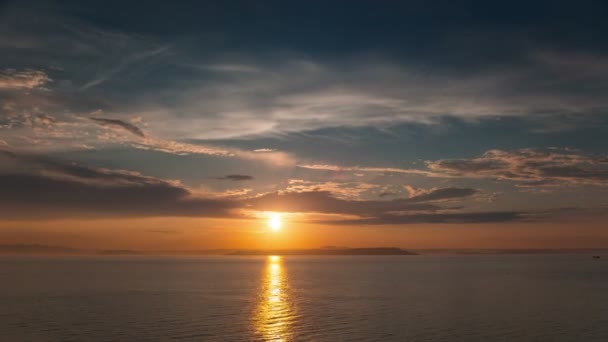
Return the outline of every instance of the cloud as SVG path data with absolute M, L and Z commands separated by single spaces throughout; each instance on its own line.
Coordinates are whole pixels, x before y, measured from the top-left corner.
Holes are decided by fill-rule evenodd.
M 587 185 L 608 186 L 608 157 L 604 156 L 590 155 L 583 154 L 579 151 L 564 149 L 521 149 L 512 151 L 498 150 L 489 150 L 479 157 L 467 159 L 450 159 L 431 161 L 427 162 L 427 166 L 431 171 L 451 177 L 485 178 L 516 182 L 519 187 L 542 187 L 572 185 Z
M 0 89 L 31 89 L 38 88 L 51 81 L 47 74 L 43 71 L 37 70 L 29 70 L 19 71 L 12 69 L 5 69 L 0 72 Z
M 253 73 L 263 71 L 258 68 L 249 65 L 241 64 L 211 64 L 209 65 L 190 65 L 191 67 L 208 70 L 220 72 L 241 73 Z
M 220 180 L 239 181 L 247 181 L 252 180 L 255 178 L 253 176 L 247 175 L 234 174 L 230 174 L 222 177 L 217 177 L 216 179 Z
M 211 156 L 236 158 L 261 162 L 278 167 L 292 167 L 295 163 L 294 156 L 288 153 L 279 151 L 260 153 L 241 149 L 224 147 L 205 144 L 206 145 L 180 142 L 147 136 L 143 139 L 135 141 L 129 141 L 128 144 L 133 147 L 144 150 L 150 150 L 179 155 L 207 155 Z
M 491 223 L 521 221 L 525 220 L 527 214 L 523 212 L 515 212 L 511 211 L 499 212 L 488 211 L 488 212 L 452 213 L 423 213 L 403 215 L 395 215 L 387 214 L 369 218 L 323 221 L 319 221 L 319 223 L 328 223 L 342 225 L 381 225 L 404 224 L 414 224 L 431 223 L 442 224 Z
M 565 207 L 563 208 L 552 208 L 547 210 L 531 211 L 492 211 L 464 212 L 455 212 L 447 210 L 433 212 L 411 213 L 388 213 L 377 215 L 374 217 L 366 217 L 350 219 L 336 220 L 318 220 L 317 223 L 344 225 L 394 225 L 417 224 L 426 224 L 430 223 L 439 224 L 468 224 L 491 223 L 520 222 L 526 222 L 530 223 L 539 222 L 558 222 L 570 221 L 574 223 L 580 223 L 586 221 L 592 221 L 606 217 L 606 208 L 598 207 L 585 209 L 573 207 Z
M 433 211 L 443 209 L 432 202 L 445 198 L 469 197 L 473 191 L 459 191 L 455 189 L 437 190 L 424 197 L 417 197 L 387 201 L 357 201 L 337 198 L 327 191 L 285 192 L 259 195 L 248 198 L 233 198 L 203 197 L 183 186 L 180 182 L 164 180 L 131 171 L 94 168 L 49 159 L 41 156 L 20 154 L 6 150 L 0 150 L 0 186 L 1 190 L 0 201 L 2 214 L 11 217 L 130 216 L 167 216 L 236 217 L 237 210 L 248 210 L 322 213 L 374 217 L 390 212 Z M 243 175 L 228 175 L 226 179 L 244 179 Z
M 297 167 L 306 169 L 327 171 L 346 172 L 344 171 L 353 172 L 362 172 L 385 173 L 392 173 L 407 174 L 427 176 L 432 176 L 439 175 L 426 170 L 414 169 L 407 169 L 387 167 L 370 167 L 348 166 L 342 166 L 327 164 L 298 164 Z
M 346 200 L 335 198 L 331 193 L 322 191 L 293 193 L 273 193 L 247 200 L 248 208 L 273 211 L 315 213 L 344 215 L 351 218 L 345 218 L 326 220 L 317 220 L 316 223 L 346 225 L 379 225 L 429 223 L 451 223 L 455 224 L 470 223 L 486 223 L 520 221 L 528 218 L 529 213 L 513 211 L 455 212 L 455 208 L 444 208 L 432 203 L 444 199 L 465 198 L 477 193 L 472 189 L 461 189 L 449 188 L 435 190 L 426 195 L 405 199 L 398 199 L 386 201 L 364 201 Z
M 145 136 L 144 132 L 140 128 L 133 124 L 126 122 L 122 120 L 94 117 L 88 118 L 93 121 L 102 126 L 123 129 L 139 137 L 144 138 Z
M 2 216 L 6 218 L 33 218 L 98 217 L 119 217 L 128 216 L 135 217 L 158 216 L 226 217 L 236 217 L 228 212 L 239 207 L 235 202 L 216 199 L 195 198 L 186 189 L 161 181 L 153 183 L 147 182 L 140 184 L 120 184 L 99 186 L 92 183 L 75 182 L 65 179 L 49 177 L 39 175 L 17 174 L 1 174 L 0 183 L 3 189 L 0 200 Z
M 161 37 L 144 36 L 94 27 L 59 13 L 29 13 L 26 5 L 12 15 L 38 19 L 26 21 L 34 24 L 23 27 L 10 22 L 5 25 L 6 36 L 12 41 L 35 41 L 30 50 L 7 46 L 7 55 L 13 53 L 4 65 L 16 65 L 22 59 L 35 66 L 51 57 L 62 71 L 54 75 L 53 92 L 47 96 L 53 110 L 36 102 L 35 106 L 56 117 L 58 112 L 91 112 L 100 108 L 106 113 L 125 113 L 112 118 L 126 122 L 125 116 L 141 116 L 146 119 L 146 133 L 169 140 L 241 138 L 263 135 L 280 135 L 292 132 L 302 132 L 330 127 L 382 127 L 411 122 L 438 125 L 445 116 L 473 120 L 482 118 L 513 116 L 542 121 L 543 125 L 555 125 L 554 116 L 567 115 L 578 117 L 602 115 L 608 107 L 604 92 L 608 57 L 599 52 L 584 54 L 569 51 L 528 48 L 516 62 L 497 68 L 481 68 L 460 72 L 408 59 L 398 63 L 388 58 L 352 57 L 336 61 L 296 54 L 280 55 L 270 61 L 256 54 L 233 54 L 230 59 L 220 52 L 203 56 L 187 44 L 168 42 Z M 21 72 L 5 71 L 5 87 L 39 87 L 50 81 L 44 72 L 26 70 Z M 584 83 L 586 91 L 576 90 Z M 21 73 L 21 80 L 13 81 Z
M 172 140 L 144 133 L 137 125 L 121 119 L 97 117 L 61 113 L 56 116 L 37 110 L 31 112 L 10 102 L 6 102 L 0 109 L 0 129 L 4 128 L 2 139 L 8 144 L 19 147 L 21 151 L 38 152 L 64 150 L 101 148 L 117 145 L 128 146 L 143 150 L 149 150 L 178 155 L 200 155 L 235 158 L 260 162 L 279 167 L 292 167 L 295 163 L 295 159 L 291 154 L 280 151 L 271 151 L 261 152 L 204 144 L 191 143 Z
M 32 155 L 25 155 L 2 149 L 0 157 L 0 215 L 12 219 L 95 218 L 122 217 L 161 217 L 176 216 L 232 218 L 253 218 L 252 211 L 272 211 L 300 213 L 337 215 L 338 219 L 327 221 L 313 221 L 317 223 L 352 224 L 467 223 L 548 220 L 559 215 L 563 216 L 563 210 L 545 210 L 540 212 L 496 211 L 468 212 L 466 208 L 441 205 L 445 201 L 470 198 L 478 194 L 477 190 L 465 188 L 450 188 L 432 189 L 412 197 L 389 200 L 357 200 L 340 198 L 328 191 L 279 192 L 256 194 L 247 189 L 239 193 L 222 196 L 205 196 L 186 187 L 178 181 L 155 178 L 134 171 L 93 168 Z
M 187 136 L 203 139 L 217 139 L 302 132 L 330 127 L 384 127 L 402 123 L 440 124 L 443 117 L 455 117 L 471 121 L 495 117 L 516 117 L 539 121 L 543 125 L 553 125 L 551 117 L 561 116 L 601 115 L 608 107 L 608 103 L 602 91 L 606 81 L 590 72 L 575 74 L 576 64 L 566 69 L 534 50 L 526 52 L 522 62 L 498 69 L 480 69 L 476 72 L 460 73 L 436 70 L 429 66 L 398 64 L 379 59 L 351 59 L 337 65 L 329 61 L 293 58 L 267 65 L 252 58 L 240 65 L 247 65 L 257 72 L 241 73 L 236 78 L 233 71 L 215 70 L 209 81 L 191 82 L 187 88 L 180 82 L 158 90 L 159 94 L 150 94 L 144 98 L 145 102 L 133 106 L 153 107 L 161 114 L 149 126 L 169 136 Z M 600 54 L 589 57 L 593 62 L 593 70 L 605 70 L 608 65 L 608 58 Z M 564 62 L 570 56 L 566 51 L 553 52 Z M 180 118 L 171 126 L 163 125 L 164 119 L 176 117 Z M 590 90 L 585 92 L 572 90 L 587 82 Z M 157 98 L 171 98 L 171 104 L 158 103 Z
M 521 188 L 544 188 L 568 185 L 589 185 L 608 186 L 608 156 L 584 154 L 580 151 L 566 148 L 555 148 L 543 149 L 527 148 L 511 151 L 497 149 L 491 150 L 476 158 L 450 159 L 442 159 L 426 162 L 427 169 L 407 169 L 384 167 L 354 167 L 323 164 L 297 164 L 299 168 L 340 172 L 359 172 L 390 173 L 418 175 L 434 178 L 484 178 L 502 181 L 511 181 Z M 407 191 L 413 196 L 421 195 L 419 191 L 425 192 L 429 191 L 406 186 Z
M 581 52 L 572 50 L 568 51 L 546 49 L 544 50 L 538 50 L 533 53 L 532 56 L 549 70 L 559 70 L 561 75 L 566 75 L 574 79 L 591 79 L 604 81 L 608 74 L 608 59 L 604 55 Z
M 271 45 L 260 51 L 227 51 L 217 47 L 205 36 L 196 44 L 162 35 L 141 35 L 96 27 L 60 11 L 15 3 L 3 12 L 3 18 L 23 18 L 23 21 L 3 20 L 1 44 L 5 51 L 2 64 L 11 66 L 28 65 L 41 67 L 51 61 L 61 72 L 53 83 L 55 100 L 62 103 L 64 112 L 90 112 L 101 107 L 106 112 L 143 116 L 149 124 L 146 132 L 168 140 L 238 138 L 259 135 L 279 135 L 289 132 L 301 132 L 329 127 L 382 127 L 409 122 L 436 124 L 445 116 L 473 120 L 482 118 L 513 116 L 535 120 L 540 117 L 547 126 L 556 123 L 551 118 L 559 115 L 584 116 L 602 116 L 608 107 L 605 94 L 608 57 L 601 49 L 584 53 L 566 49 L 545 49 L 536 44 L 520 44 L 530 38 L 517 35 L 517 42 L 502 40 L 501 48 L 514 47 L 502 58 L 470 57 L 470 43 L 495 47 L 495 40 L 488 41 L 486 34 L 450 30 L 450 44 L 444 41 L 432 43 L 428 47 L 448 54 L 408 51 L 408 58 L 391 59 L 380 53 L 372 57 L 364 51 L 359 55 L 347 54 L 341 58 L 326 58 L 323 54 L 283 53 Z M 19 72 L 6 71 L 2 87 L 17 88 L 39 87 L 51 80 L 39 71 L 26 71 L 14 81 Z M 431 57 L 445 56 L 439 63 Z
M 413 203 L 405 199 L 401 199 L 389 201 L 361 201 L 340 199 L 333 196 L 330 192 L 324 191 L 312 191 L 306 192 L 271 193 L 248 200 L 251 209 L 266 211 L 322 213 L 364 216 L 373 216 L 389 211 L 412 210 L 436 210 L 440 208 L 432 204 L 418 203 Z
M 313 192 L 318 191 L 330 193 L 336 198 L 345 199 L 360 199 L 364 193 L 371 191 L 380 187 L 379 185 L 362 182 L 341 182 L 329 181 L 325 182 L 315 181 L 309 181 L 301 179 L 290 179 L 284 191 L 287 192 Z
M 234 151 L 220 147 L 205 145 L 192 144 L 169 140 L 167 140 L 151 137 L 146 137 L 145 139 L 129 143 L 132 147 L 144 150 L 149 150 L 158 151 L 171 154 L 180 155 L 206 155 L 215 156 L 234 157 Z
M 470 197 L 480 192 L 476 189 L 466 188 L 457 188 L 452 187 L 448 188 L 431 189 L 427 192 L 418 194 L 407 199 L 411 202 L 424 202 L 441 201 L 461 198 Z
M 104 70 L 101 74 L 97 75 L 94 79 L 90 80 L 80 87 L 81 90 L 85 90 L 92 87 L 99 85 L 109 80 L 113 77 L 123 72 L 126 68 L 135 63 L 142 63 L 142 61 L 162 54 L 166 52 L 170 49 L 170 45 L 164 45 L 166 46 L 155 47 L 145 50 L 136 52 L 125 56 L 114 65 L 109 68 Z
M 323 182 L 310 181 L 299 179 L 290 179 L 287 186 L 284 190 L 285 193 L 320 192 L 329 193 L 333 197 L 346 200 L 360 200 L 363 198 L 376 196 L 382 198 L 391 196 L 398 197 L 401 193 L 397 191 L 389 191 L 386 189 L 391 189 L 391 186 L 361 182 L 337 182 L 333 181 Z M 395 188 L 400 189 L 405 188 L 410 194 L 409 198 L 404 200 L 410 203 L 423 202 L 444 201 L 467 198 L 479 194 L 480 190 L 469 188 L 458 188 L 454 187 L 425 189 L 418 189 L 414 192 L 412 191 L 413 187 L 400 185 Z
M 443 209 L 432 202 L 450 199 L 465 198 L 473 195 L 478 192 L 473 189 L 448 188 L 433 190 L 428 194 L 405 199 L 395 199 L 386 201 L 366 200 L 356 200 L 340 198 L 330 191 L 311 191 L 271 193 L 254 198 L 249 201 L 252 209 L 267 210 L 289 212 L 310 212 L 364 216 L 378 216 L 388 212 L 407 211 L 433 211 Z
M 0 214 L 6 218 L 29 218 L 102 217 L 131 216 L 135 217 L 156 216 L 230 217 L 237 217 L 234 211 L 240 207 L 239 202 L 215 198 L 213 199 L 199 196 L 175 181 L 168 181 L 146 176 L 130 171 L 98 169 L 49 160 L 42 157 L 20 155 L 6 151 L 0 151 L 0 158 L 3 166 L 0 173 Z

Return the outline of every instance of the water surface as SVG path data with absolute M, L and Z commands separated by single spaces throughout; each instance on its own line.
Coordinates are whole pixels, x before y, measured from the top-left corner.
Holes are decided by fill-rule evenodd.
M 604 259 L 593 260 L 587 255 L 550 255 L 514 256 L 406 256 L 208 257 L 0 257 L 0 335 L 3 341 L 154 341 L 176 340 L 197 341 L 608 341 L 608 265 Z

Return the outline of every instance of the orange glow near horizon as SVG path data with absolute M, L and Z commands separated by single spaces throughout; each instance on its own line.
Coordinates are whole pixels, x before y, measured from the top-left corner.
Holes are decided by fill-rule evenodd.
M 370 226 L 315 224 L 306 222 L 307 216 L 301 215 L 294 219 L 292 214 L 282 213 L 283 230 L 275 234 L 268 226 L 269 213 L 261 213 L 254 219 L 210 219 L 188 218 L 128 218 L 101 220 L 56 220 L 6 221 L 0 222 L 0 244 L 34 244 L 69 247 L 92 250 L 113 249 L 153 251 L 181 251 L 215 249 L 295 249 L 319 248 L 325 246 L 370 247 L 388 246 L 409 249 L 462 248 L 601 248 L 608 244 L 608 232 L 605 228 L 605 222 L 591 222 L 578 225 L 575 233 L 570 222 L 556 223 L 480 224 L 473 225 L 455 224 L 416 224 L 400 226 Z

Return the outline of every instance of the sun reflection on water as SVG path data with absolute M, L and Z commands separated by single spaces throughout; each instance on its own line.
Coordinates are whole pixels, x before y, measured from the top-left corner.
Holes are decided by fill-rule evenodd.
M 292 305 L 289 300 L 288 289 L 288 283 L 281 257 L 279 256 L 268 256 L 262 280 L 261 293 L 255 319 L 256 331 L 266 341 L 286 341 L 290 340 L 290 330 L 294 317 Z

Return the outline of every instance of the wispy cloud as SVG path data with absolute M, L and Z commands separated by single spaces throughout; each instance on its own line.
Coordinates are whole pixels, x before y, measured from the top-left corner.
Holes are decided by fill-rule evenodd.
M 228 62 L 217 56 L 201 57 L 188 46 L 123 32 L 104 30 L 60 17 L 39 20 L 34 36 L 43 43 L 37 49 L 38 55 L 57 54 L 57 63 L 62 68 L 61 77 L 52 84 L 66 92 L 55 92 L 54 103 L 65 107 L 53 109 L 74 112 L 91 112 L 102 107 L 105 113 L 121 113 L 125 116 L 145 116 L 147 120 L 146 133 L 172 140 L 239 138 L 310 131 L 330 127 L 385 127 L 403 123 L 439 124 L 444 117 L 455 117 L 465 120 L 511 116 L 541 121 L 541 125 L 552 126 L 556 115 L 587 116 L 596 117 L 608 108 L 602 76 L 608 67 L 608 57 L 600 53 L 574 54 L 569 51 L 529 49 L 519 63 L 498 69 L 482 69 L 467 73 L 457 73 L 433 68 L 427 65 L 391 61 L 385 58 L 348 58 L 337 63 L 330 60 L 293 55 L 269 62 L 253 54 L 233 56 Z M 0 84 L 0 88 L 40 87 L 50 81 L 49 76 L 39 71 L 22 71 L 22 76 L 6 71 Z M 120 88 L 107 83 L 120 78 Z M 579 84 L 586 84 L 587 91 L 576 91 Z M 14 48 L 24 58 L 33 55 Z M 61 32 L 57 32 L 58 22 L 63 23 Z M 127 121 L 119 115 L 112 119 Z M 47 45 L 52 42 L 54 49 Z
M 449 188 L 445 188 L 431 189 L 425 192 L 421 193 L 411 196 L 408 200 L 411 202 L 432 202 L 441 201 L 464 198 L 472 196 L 478 193 L 479 191 L 475 189 L 467 188 L 457 188 L 451 187 Z
M 374 190 L 380 188 L 381 185 L 362 182 L 346 182 L 324 181 L 312 181 L 300 179 L 290 179 L 284 191 L 289 192 L 313 192 L 317 191 L 330 193 L 335 197 L 341 199 L 361 199 L 363 194 Z
M 295 157 L 288 153 L 274 150 L 262 152 L 204 144 L 197 144 L 165 139 L 146 133 L 134 123 L 121 119 L 84 115 L 68 115 L 61 113 L 59 118 L 44 113 L 36 114 L 9 104 L 4 107 L 5 116 L 0 115 L 0 129 L 4 128 L 3 139 L 8 144 L 15 146 L 24 151 L 65 150 L 99 148 L 116 145 L 129 146 L 136 149 L 155 151 L 178 155 L 198 155 L 224 157 L 255 161 L 279 167 L 290 167 L 295 165 Z M 93 114 L 97 114 L 101 111 L 94 111 Z M 1 115 L 4 108 L 0 108 Z
M 198 65 L 194 64 L 186 65 L 187 66 L 204 70 L 208 70 L 220 72 L 246 73 L 250 73 L 261 72 L 262 69 L 249 65 L 245 64 L 234 64 L 219 63 L 215 64 L 206 64 Z
M 80 89 L 85 90 L 89 88 L 97 86 L 120 74 L 124 70 L 134 63 L 140 63 L 146 59 L 154 57 L 166 52 L 170 49 L 170 45 L 163 45 L 165 46 L 156 47 L 146 50 L 133 53 L 125 56 L 114 65 L 106 69 L 101 73 L 81 86 Z
M 469 120 L 492 117 L 516 116 L 533 120 L 543 116 L 542 124 L 551 125 L 555 115 L 602 116 L 608 107 L 605 93 L 608 58 L 601 49 L 584 53 L 562 49 L 518 45 L 518 58 L 494 68 L 483 67 L 458 70 L 414 59 L 391 59 L 379 54 L 374 57 L 364 54 L 336 59 L 317 57 L 304 53 L 279 53 L 270 47 L 267 51 L 214 51 L 206 39 L 194 47 L 182 40 L 100 28 L 56 11 L 32 10 L 32 6 L 16 4 L 3 15 L 28 19 L 18 23 L 9 20 L 3 27 L 1 44 L 13 58 L 5 58 L 15 65 L 19 62 L 36 66 L 49 59 L 62 71 L 54 84 L 68 93 L 59 92 L 55 100 L 64 106 L 63 111 L 90 112 L 102 106 L 105 112 L 122 113 L 126 116 L 148 114 L 146 132 L 171 140 L 188 139 L 217 139 L 301 132 L 331 127 L 384 127 L 407 122 L 434 124 L 446 116 Z M 23 75 L 5 75 L 0 87 L 9 88 L 39 87 L 50 80 L 46 75 L 22 71 Z M 67 98 L 66 93 L 78 94 L 77 98 Z M 120 87 L 109 83 L 119 79 Z M 469 41 L 460 36 L 459 44 Z
M 151 150 L 180 155 L 205 155 L 223 157 L 228 157 L 262 162 L 271 165 L 279 167 L 290 167 L 295 165 L 295 159 L 291 154 L 279 151 L 263 153 L 258 153 L 251 151 L 234 148 L 230 148 L 218 146 L 186 143 L 170 140 L 156 138 L 148 136 L 141 140 L 129 142 L 132 147 L 145 150 Z
M 603 81 L 591 73 L 579 74 L 564 72 L 555 62 L 532 51 L 526 65 L 514 65 L 505 70 L 488 70 L 462 75 L 415 69 L 407 65 L 393 64 L 383 60 L 350 60 L 338 66 L 327 62 L 314 60 L 289 60 L 269 66 L 255 61 L 242 64 L 251 66 L 256 72 L 233 77 L 233 72 L 218 70 L 212 81 L 191 82 L 187 88 L 168 85 L 159 95 L 172 98 L 172 107 L 159 105 L 154 108 L 165 114 L 159 117 L 175 117 L 178 111 L 182 120 L 170 127 L 163 127 L 161 122 L 151 122 L 151 127 L 172 134 L 184 134 L 203 139 L 230 138 L 263 134 L 268 135 L 290 132 L 300 132 L 330 127 L 384 127 L 406 122 L 430 124 L 439 123 L 443 117 L 455 117 L 467 120 L 475 120 L 483 118 L 512 116 L 534 120 L 540 115 L 551 117 L 555 115 L 596 115 L 606 109 L 608 105 L 600 90 Z M 587 81 L 596 85 L 593 92 L 564 91 Z M 608 57 L 594 56 L 594 68 L 602 71 L 608 63 Z M 146 98 L 146 107 L 155 102 L 152 96 Z M 552 121 L 548 118 L 541 123 L 549 125 Z M 557 52 L 561 59 L 568 55 Z
M 345 172 L 362 172 L 385 173 L 390 173 L 407 174 L 427 176 L 443 176 L 440 174 L 429 171 L 417 169 L 409 169 L 386 167 L 370 167 L 348 166 L 343 166 L 328 164 L 298 164 L 297 167 L 306 169 L 328 171 Z
M 141 138 L 145 137 L 144 132 L 140 128 L 133 124 L 126 122 L 122 120 L 94 117 L 89 118 L 89 119 L 103 126 L 116 127 L 123 129 Z

